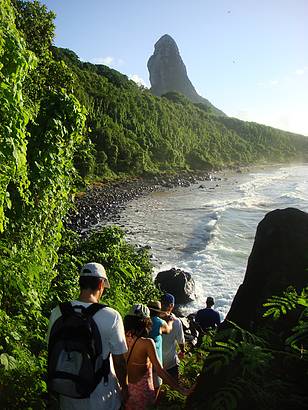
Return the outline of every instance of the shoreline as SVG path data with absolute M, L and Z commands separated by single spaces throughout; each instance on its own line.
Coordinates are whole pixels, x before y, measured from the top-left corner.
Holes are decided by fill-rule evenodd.
M 178 187 L 182 189 L 197 183 L 196 188 L 204 188 L 207 192 L 212 192 L 218 185 L 223 187 L 224 184 L 237 183 L 237 180 L 243 176 L 259 171 L 265 171 L 286 166 L 286 164 L 263 164 L 254 166 L 237 168 L 227 168 L 216 171 L 197 173 L 186 173 L 169 176 L 161 175 L 149 178 L 128 178 L 120 180 L 107 182 L 102 181 L 89 186 L 87 190 L 76 196 L 75 207 L 79 210 L 73 216 L 70 227 L 82 236 L 86 237 L 88 233 L 98 230 L 108 224 L 120 225 L 121 214 L 131 200 L 141 198 L 155 192 L 165 192 Z M 188 308 L 190 312 L 195 311 L 195 307 Z M 172 265 L 172 266 L 182 268 L 181 266 Z M 139 245 L 144 247 L 144 242 Z M 207 194 L 212 197 L 212 193 Z
M 80 234 L 84 234 L 88 231 L 111 222 L 115 222 L 119 219 L 119 215 L 129 201 L 148 194 L 155 191 L 164 191 L 178 187 L 187 187 L 195 183 L 205 181 L 219 181 L 223 179 L 228 179 L 231 175 L 246 173 L 254 169 L 256 170 L 261 169 L 287 165 L 286 163 L 278 163 L 274 164 L 263 164 L 239 165 L 228 168 L 228 167 L 217 170 L 205 171 L 183 171 L 176 174 L 159 174 L 149 177 L 138 176 L 126 177 L 110 181 L 103 180 L 93 183 L 87 187 L 85 192 L 81 192 L 75 196 L 74 206 L 69 213 L 64 222 L 65 227 L 71 229 Z
M 226 172 L 244 172 L 240 169 L 234 170 L 229 169 L 217 171 L 188 172 L 172 175 L 159 175 L 151 177 L 141 177 L 127 178 L 121 180 L 95 183 L 88 187 L 85 192 L 76 196 L 75 203 L 75 210 L 71 210 L 65 221 L 65 226 L 82 235 L 88 231 L 94 229 L 99 224 L 100 228 L 109 222 L 115 222 L 119 217 L 120 213 L 131 200 L 147 195 L 155 191 L 165 191 L 177 187 L 187 187 L 195 183 L 205 181 L 219 181 L 223 178 L 222 174 Z

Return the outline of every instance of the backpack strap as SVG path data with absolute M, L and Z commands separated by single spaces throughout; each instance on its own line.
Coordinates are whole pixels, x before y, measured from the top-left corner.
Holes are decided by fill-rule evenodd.
M 101 367 L 96 371 L 95 376 L 97 384 L 104 378 L 104 385 L 107 385 L 108 383 L 108 378 L 110 371 L 110 352 L 109 352 L 105 360 L 104 358 L 102 361 Z
M 89 307 L 85 308 L 84 306 L 80 305 L 73 306 L 70 302 L 64 302 L 59 304 L 59 307 L 61 311 L 62 316 L 66 316 L 74 313 L 76 308 L 78 307 L 86 317 L 87 318 L 93 317 L 95 313 L 96 313 L 103 308 L 107 307 L 107 305 L 96 303 L 92 303 Z
M 108 378 L 110 371 L 110 352 L 109 352 L 106 358 L 102 360 L 102 363 L 99 369 L 96 371 L 95 376 L 97 384 L 101 381 L 102 378 L 104 378 L 104 384 L 107 385 L 108 383 Z M 88 318 L 92 319 L 94 315 L 100 310 L 108 306 L 103 304 L 97 303 L 93 303 L 84 311 L 84 315 Z M 97 335 L 94 339 L 100 338 L 100 335 L 97 327 L 95 323 L 95 326 L 93 326 L 93 332 Z
M 62 302 L 64 303 L 60 303 L 59 306 L 62 316 L 67 316 L 75 312 L 74 311 L 72 304 L 69 302 Z
M 103 304 L 97 303 L 92 303 L 90 306 L 85 309 L 84 314 L 87 318 L 93 317 L 98 311 L 108 306 Z

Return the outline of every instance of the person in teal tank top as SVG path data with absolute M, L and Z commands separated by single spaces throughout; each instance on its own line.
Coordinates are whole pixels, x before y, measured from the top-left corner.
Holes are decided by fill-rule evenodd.
M 151 316 L 152 324 L 152 329 L 149 335 L 149 337 L 153 339 L 155 343 L 157 354 L 162 364 L 162 339 L 161 328 L 164 327 L 164 326 L 166 322 L 159 317 L 157 316 Z
M 162 364 L 162 333 L 169 333 L 172 329 L 172 320 L 167 322 L 159 317 L 165 313 L 161 311 L 161 303 L 158 301 L 152 301 L 147 304 L 150 310 L 150 314 L 152 322 L 152 328 L 149 334 L 149 337 L 152 338 L 155 344 L 157 355 L 161 364 Z M 162 382 L 162 381 L 157 375 L 155 371 L 153 371 L 153 377 L 154 387 L 157 395 Z

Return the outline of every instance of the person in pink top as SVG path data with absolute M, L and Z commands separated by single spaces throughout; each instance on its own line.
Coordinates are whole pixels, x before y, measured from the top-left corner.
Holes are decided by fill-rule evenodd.
M 125 406 L 125 410 L 145 410 L 155 403 L 155 392 L 153 384 L 152 365 L 160 378 L 172 388 L 187 396 L 190 391 L 180 386 L 175 379 L 164 370 L 159 360 L 157 355 L 154 341 L 148 337 L 151 326 L 150 312 L 147 306 L 141 304 L 137 304 L 132 307 L 129 313 L 124 319 L 124 326 L 128 350 L 125 356 L 127 364 L 128 384 L 128 390 L 129 396 Z

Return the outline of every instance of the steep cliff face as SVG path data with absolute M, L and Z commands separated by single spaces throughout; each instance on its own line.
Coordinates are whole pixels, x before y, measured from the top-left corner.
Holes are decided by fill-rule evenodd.
M 225 115 L 224 113 L 215 107 L 207 100 L 199 95 L 198 94 L 188 77 L 185 65 L 181 57 L 176 43 L 172 38 L 172 37 L 166 34 L 157 41 L 154 48 L 154 53 L 149 59 L 147 64 L 150 76 L 151 90 L 154 95 L 160 96 L 169 92 L 178 92 L 186 96 L 191 101 L 194 103 L 201 103 L 210 108 L 212 112 L 218 115 Z

